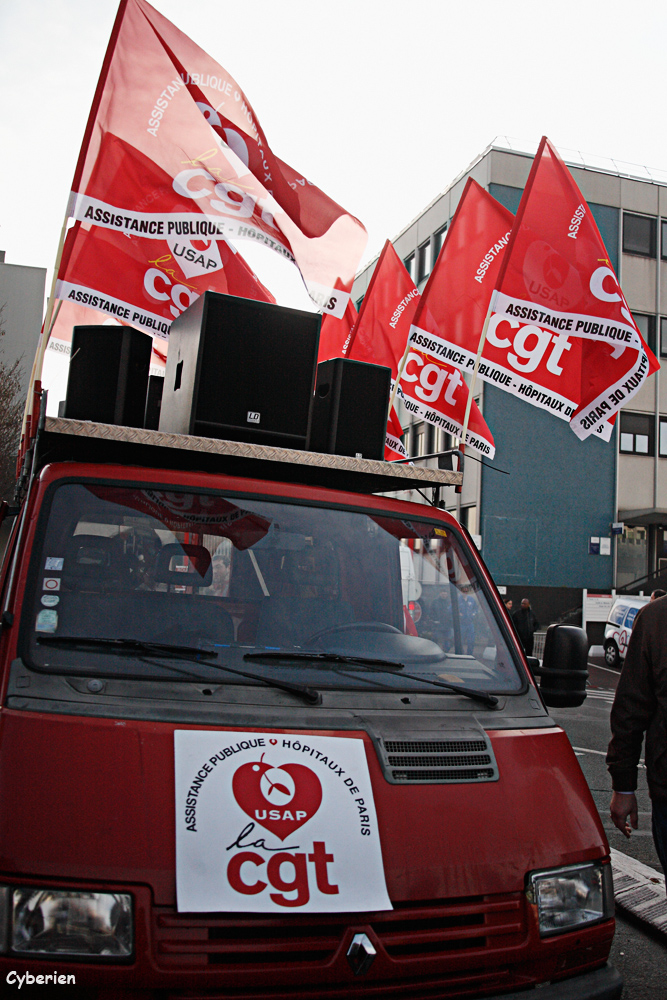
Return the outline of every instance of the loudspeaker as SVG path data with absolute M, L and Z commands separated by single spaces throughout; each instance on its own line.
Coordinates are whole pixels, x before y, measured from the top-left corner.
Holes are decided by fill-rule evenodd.
M 319 338 L 321 315 L 282 307 L 273 304 L 207 291 L 172 323 L 159 425 L 161 431 L 235 440 L 300 449 L 306 448 Z
M 131 327 L 101 325 L 97 326 L 74 326 L 73 331 L 67 391 L 62 415 L 67 418 L 138 427 L 143 427 L 152 343 L 151 337 Z
M 161 403 L 164 384 L 164 376 L 149 375 L 143 426 L 144 428 L 157 430 L 159 426 Z
M 384 455 L 391 373 L 389 368 L 341 358 L 335 358 L 318 364 L 316 387 L 313 402 L 309 451 L 382 460 Z

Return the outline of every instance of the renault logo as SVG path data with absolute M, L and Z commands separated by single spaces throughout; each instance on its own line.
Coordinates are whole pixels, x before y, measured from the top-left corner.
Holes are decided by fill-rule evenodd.
M 354 935 L 353 939 L 347 952 L 347 960 L 355 975 L 363 975 L 367 973 L 377 954 L 375 949 L 368 937 L 365 933 L 359 933 Z

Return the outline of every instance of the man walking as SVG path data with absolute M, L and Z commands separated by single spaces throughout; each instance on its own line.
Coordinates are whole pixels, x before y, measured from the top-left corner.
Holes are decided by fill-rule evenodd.
M 611 714 L 612 737 L 606 757 L 613 788 L 610 811 L 613 824 L 629 839 L 632 829 L 637 829 L 638 820 L 636 795 L 637 773 L 643 739 L 646 733 L 645 759 L 648 785 L 652 803 L 652 826 L 655 845 L 663 870 L 667 871 L 667 641 L 667 598 L 660 598 L 645 605 L 636 617 L 617 688 Z
M 539 629 L 539 624 L 532 610 L 529 599 L 524 598 L 519 609 L 513 613 L 512 618 L 526 655 L 533 656 L 534 633 Z

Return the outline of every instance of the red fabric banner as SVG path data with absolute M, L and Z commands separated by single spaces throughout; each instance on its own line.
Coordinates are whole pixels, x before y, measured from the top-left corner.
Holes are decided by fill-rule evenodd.
M 92 308 L 120 322 L 134 326 L 158 338 L 167 338 L 172 321 L 207 290 L 275 303 L 270 292 L 262 285 L 241 256 L 224 240 L 178 238 L 168 240 L 135 238 L 110 230 L 95 228 L 89 230 L 78 223 L 68 232 L 55 295 L 62 301 Z
M 347 357 L 389 367 L 392 371 L 392 378 L 396 378 L 399 366 L 404 353 L 410 328 L 410 322 L 419 301 L 419 293 L 391 242 L 387 240 L 380 255 L 361 305 L 358 318 L 345 353 Z
M 473 371 L 482 329 L 503 254 L 511 233 L 514 216 L 473 180 L 469 178 L 412 321 L 409 338 L 411 349 L 416 352 L 428 352 L 432 359 L 469 373 Z M 473 402 L 470 418 L 470 429 L 481 437 L 480 422 L 484 420 Z M 478 377 L 496 381 L 487 371 L 485 351 L 478 372 Z
M 237 549 L 242 550 L 249 548 L 266 535 L 271 525 L 270 521 L 260 515 L 248 511 L 223 498 L 214 495 L 173 492 L 150 488 L 145 489 L 89 485 L 88 490 L 101 499 L 134 509 L 157 520 L 171 531 L 213 535 L 229 538 Z
M 326 312 L 343 316 L 356 268 L 366 243 L 366 233 L 360 222 L 272 152 L 253 109 L 237 82 L 215 61 L 144 0 L 122 0 L 98 87 L 74 180 L 70 215 L 78 220 L 138 238 L 247 239 L 263 243 L 297 263 L 311 297 Z M 122 140 L 123 169 L 118 171 L 112 151 L 114 140 Z M 166 180 L 156 182 L 153 165 Z
M 536 156 L 514 226 L 511 214 L 470 178 L 466 186 L 422 300 L 440 332 L 421 314 L 416 315 L 409 342 L 415 346 L 427 346 L 433 353 L 468 371 L 473 370 L 486 314 L 492 309 L 478 372 L 479 377 L 569 422 L 581 439 L 594 432 L 609 441 L 616 411 L 630 399 L 658 364 L 637 330 L 613 271 L 596 224 L 570 173 L 545 138 Z
M 389 415 L 385 443 L 385 461 L 394 461 L 404 459 L 408 457 L 408 453 L 404 446 L 402 441 L 403 429 L 395 409 L 392 405 Z
M 581 440 L 594 433 L 607 440 L 611 433 L 610 418 L 637 393 L 648 376 L 660 367 L 634 322 L 593 216 L 569 171 L 550 142 L 543 137 L 518 210 L 516 224 L 501 266 L 484 355 L 493 365 L 493 371 L 505 375 L 504 388 L 568 421 Z
M 480 337 L 504 252 L 509 240 L 515 217 L 475 181 L 469 178 L 414 316 L 410 332 L 411 347 L 431 349 L 432 354 L 467 372 L 473 371 Z M 485 378 L 485 367 L 483 362 L 477 375 Z
M 376 266 L 351 337 L 347 355 L 353 359 L 389 366 L 395 381 L 405 351 L 411 327 L 420 305 L 420 296 L 402 261 L 388 240 Z M 413 343 L 401 377 L 398 392 L 407 410 L 415 416 L 455 436 L 461 435 L 468 396 L 468 388 L 456 367 L 438 354 L 426 343 Z M 493 437 L 473 399 L 466 443 L 491 459 L 495 452 Z M 438 331 L 432 316 L 428 316 L 428 329 Z M 421 312 L 426 317 L 428 310 Z
M 348 348 L 350 337 L 358 316 L 355 306 L 350 298 L 342 317 L 338 318 L 329 313 L 324 313 L 322 318 L 318 354 L 318 363 L 337 357 L 344 357 Z

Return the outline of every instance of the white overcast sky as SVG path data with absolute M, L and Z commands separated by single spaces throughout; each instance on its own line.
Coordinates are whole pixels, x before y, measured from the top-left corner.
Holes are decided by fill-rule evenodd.
M 308 177 L 365 224 L 369 233 L 366 261 L 422 209 L 499 134 L 537 143 L 543 133 L 559 146 L 667 170 L 664 86 L 667 6 L 664 0 L 559 0 L 411 0 L 241 0 L 154 0 L 154 6 L 213 56 L 240 83 L 252 103 L 274 152 Z M 0 0 L 0 245 L 8 263 L 52 267 L 72 177 L 90 105 L 116 11 L 116 0 Z M 298 305 L 297 292 L 273 288 L 282 304 Z M 254 258 L 251 263 L 268 284 L 275 280 Z M 257 247 L 264 261 L 271 253 Z

